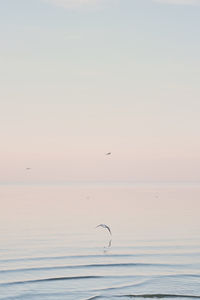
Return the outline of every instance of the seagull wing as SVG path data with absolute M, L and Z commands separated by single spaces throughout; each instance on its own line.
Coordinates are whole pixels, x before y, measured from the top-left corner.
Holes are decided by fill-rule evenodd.
M 104 224 L 98 224 L 100 225 L 96 226 L 97 227 L 95 228 L 100 227 L 107 229 L 111 235 L 112 235 L 110 227 Z
M 103 227 L 103 224 L 100 224 L 96 226 L 96 228 L 101 227 Z
M 105 227 L 109 232 L 112 236 L 111 230 L 109 226 L 105 225 Z

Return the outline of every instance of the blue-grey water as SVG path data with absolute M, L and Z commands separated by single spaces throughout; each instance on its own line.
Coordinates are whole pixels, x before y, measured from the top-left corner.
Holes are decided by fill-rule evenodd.
M 85 187 L 47 186 L 0 186 L 1 201 L 0 274 L 0 299 L 5 300 L 13 299 L 26 300 L 47 300 L 132 299 L 167 298 L 171 299 L 200 298 L 200 243 L 198 210 L 199 204 L 200 188 L 195 186 L 163 187 L 136 187 L 124 186 L 120 188 L 112 186 Z M 105 229 L 95 228 L 101 221 L 109 222 L 113 232 L 112 238 Z

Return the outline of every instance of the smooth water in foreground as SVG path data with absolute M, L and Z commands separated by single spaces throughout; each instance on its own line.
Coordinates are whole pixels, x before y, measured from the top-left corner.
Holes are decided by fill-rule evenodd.
M 121 185 L 71 186 L 57 185 L 7 186 L 0 186 L 1 209 L 0 216 L 0 299 L 39 300 L 47 300 L 132 299 L 167 298 L 171 299 L 200 298 L 200 263 L 199 206 L 200 187 L 188 185 L 142 186 Z M 112 240 L 107 231 L 101 228 L 96 229 L 95 226 L 102 222 L 110 225 L 113 233 Z

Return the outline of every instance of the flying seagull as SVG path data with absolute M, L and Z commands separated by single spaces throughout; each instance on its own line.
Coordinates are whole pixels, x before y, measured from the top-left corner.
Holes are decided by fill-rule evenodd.
M 98 224 L 100 225 L 96 226 L 97 227 L 95 228 L 100 227 L 107 229 L 109 231 L 110 235 L 112 235 L 110 227 L 104 224 Z

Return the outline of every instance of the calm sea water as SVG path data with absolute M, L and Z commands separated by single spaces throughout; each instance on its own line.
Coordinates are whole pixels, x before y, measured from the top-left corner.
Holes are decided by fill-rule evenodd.
M 200 187 L 196 185 L 114 185 L 0 185 L 0 299 L 39 300 L 47 300 L 131 299 L 169 298 L 171 299 L 200 298 L 200 202 Z M 107 231 L 101 228 L 94 228 L 100 223 L 105 223 L 111 226 L 112 232 L 112 239 Z

